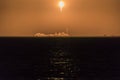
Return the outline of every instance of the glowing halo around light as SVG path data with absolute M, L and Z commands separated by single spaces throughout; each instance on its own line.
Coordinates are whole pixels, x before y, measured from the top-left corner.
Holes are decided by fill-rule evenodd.
M 62 10 L 65 4 L 64 5 L 64 1 L 60 0 L 58 5 L 59 5 L 61 13 L 62 11 Z

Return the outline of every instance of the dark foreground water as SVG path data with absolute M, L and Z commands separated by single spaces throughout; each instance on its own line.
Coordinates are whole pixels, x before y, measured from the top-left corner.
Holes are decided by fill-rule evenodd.
M 31 38 L 33 37 L 26 38 L 18 37 L 20 38 L 1 37 L 0 40 L 0 80 L 120 80 L 120 38 L 82 38 L 78 37 L 56 38 Z

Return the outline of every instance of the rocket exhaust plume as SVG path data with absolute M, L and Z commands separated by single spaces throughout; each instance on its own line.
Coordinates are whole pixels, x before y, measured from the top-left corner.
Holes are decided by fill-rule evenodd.
M 62 12 L 64 6 L 64 2 L 65 1 L 61 0 L 59 2 L 60 11 Z

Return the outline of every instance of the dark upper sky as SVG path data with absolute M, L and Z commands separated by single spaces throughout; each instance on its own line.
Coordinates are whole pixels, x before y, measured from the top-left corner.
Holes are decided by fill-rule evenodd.
M 64 0 L 65 4 L 65 6 L 62 13 L 60 11 L 58 5 L 59 0 L 0 0 L 0 36 L 32 36 L 36 33 L 40 32 L 41 33 L 50 33 L 61 32 L 65 31 L 66 28 L 69 28 L 69 31 L 71 35 L 76 36 L 103 36 L 104 34 L 109 36 L 109 35 L 113 36 L 115 35 L 120 36 L 120 0 Z

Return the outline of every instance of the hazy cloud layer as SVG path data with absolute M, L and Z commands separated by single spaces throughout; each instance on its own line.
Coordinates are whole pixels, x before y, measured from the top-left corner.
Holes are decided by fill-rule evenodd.
M 0 36 L 32 36 L 36 33 L 46 33 L 46 34 L 50 33 L 59 32 L 64 32 L 66 28 L 70 28 L 69 29 L 70 34 L 74 35 L 83 36 L 101 36 L 105 34 L 108 35 L 120 35 L 120 0 L 64 0 L 65 2 L 65 6 L 63 10 L 63 13 L 60 13 L 58 6 L 58 4 L 57 6 L 59 0 L 0 0 Z

